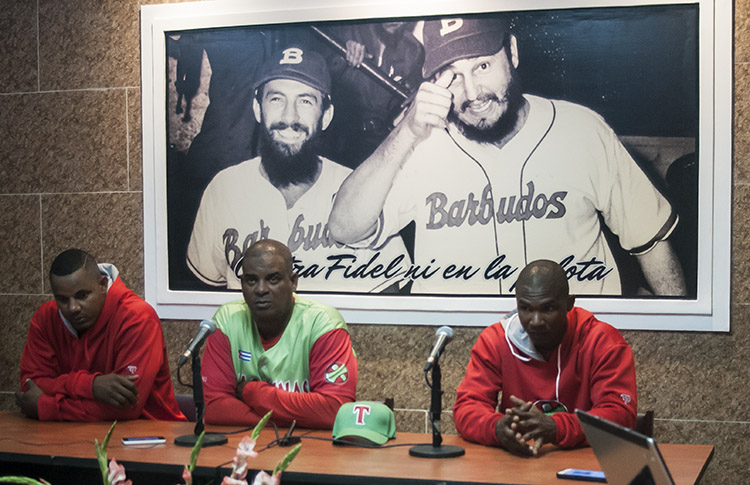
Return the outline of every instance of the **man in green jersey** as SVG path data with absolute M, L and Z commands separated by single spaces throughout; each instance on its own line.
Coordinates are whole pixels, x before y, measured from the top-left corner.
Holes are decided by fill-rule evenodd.
M 301 426 L 312 428 L 332 428 L 340 404 L 355 400 L 357 363 L 346 324 L 336 309 L 296 295 L 298 275 L 293 271 L 291 251 L 283 244 L 275 240 L 263 239 L 250 246 L 243 255 L 241 282 L 243 300 L 228 303 L 219 308 L 214 316 L 218 330 L 207 339 L 202 368 L 206 403 L 206 423 L 254 425 L 269 409 L 273 411 L 272 421 L 286 426 L 294 420 Z

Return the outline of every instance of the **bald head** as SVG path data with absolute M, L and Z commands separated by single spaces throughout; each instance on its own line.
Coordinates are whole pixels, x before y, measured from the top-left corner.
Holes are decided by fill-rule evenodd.
M 537 260 L 528 264 L 520 273 L 516 283 L 516 287 L 536 288 L 540 291 L 544 291 L 548 297 L 559 298 L 557 297 L 567 298 L 569 295 L 569 289 L 568 280 L 565 272 L 559 264 L 550 260 Z
M 567 328 L 567 314 L 573 307 L 575 300 L 574 296 L 569 295 L 569 289 L 566 275 L 564 271 L 557 263 L 547 260 L 537 260 L 526 266 L 520 273 L 516 283 L 516 298 L 519 320 L 534 346 L 546 359 L 562 340 Z
M 291 252 L 287 246 L 278 241 L 270 239 L 263 239 L 251 245 L 244 253 L 243 261 L 246 261 L 260 257 L 269 256 L 279 256 L 283 261 L 284 267 L 288 269 L 290 275 L 293 271 L 293 258 Z

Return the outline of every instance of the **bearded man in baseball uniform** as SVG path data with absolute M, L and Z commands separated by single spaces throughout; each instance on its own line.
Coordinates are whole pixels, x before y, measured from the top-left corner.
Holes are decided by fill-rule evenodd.
M 205 189 L 195 221 L 187 252 L 187 265 L 196 276 L 209 285 L 240 289 L 242 253 L 256 241 L 268 238 L 284 241 L 294 256 L 294 267 L 300 278 L 300 289 L 322 291 L 378 292 L 396 284 L 411 264 L 400 236 L 384 239 L 381 245 L 363 249 L 351 249 L 332 239 L 326 226 L 335 193 L 351 170 L 318 155 L 320 135 L 330 124 L 335 110 L 330 98 L 331 80 L 325 61 L 317 52 L 294 46 L 285 49 L 270 58 L 261 70 L 254 87 L 253 111 L 260 127 L 259 156 L 219 172 Z
M 622 295 L 619 271 L 601 228 L 600 218 L 619 238 L 620 246 L 635 256 L 654 295 L 683 295 L 685 291 L 682 270 L 667 238 L 678 223 L 676 213 L 638 166 L 603 119 L 593 111 L 576 104 L 522 93 L 517 71 L 519 59 L 516 37 L 511 33 L 506 20 L 496 15 L 425 21 L 423 36 L 425 49 L 424 82 L 400 122 L 381 146 L 346 179 L 339 192 L 328 225 L 335 239 L 350 244 L 375 245 L 413 220 L 416 225 L 412 292 L 450 294 L 512 294 L 519 271 L 534 259 L 551 259 L 561 264 L 569 277 L 571 292 L 580 295 Z

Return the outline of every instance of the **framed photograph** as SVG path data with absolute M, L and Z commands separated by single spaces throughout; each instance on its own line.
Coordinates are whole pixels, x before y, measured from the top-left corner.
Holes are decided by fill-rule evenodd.
M 299 278 L 298 291 L 338 308 L 349 323 L 487 326 L 515 307 L 514 286 L 520 270 L 532 260 L 549 259 L 562 264 L 578 304 L 621 329 L 729 331 L 732 104 L 732 11 L 729 2 L 539 0 L 406 3 L 385 0 L 353 4 L 330 0 L 278 3 L 264 2 L 203 2 L 142 6 L 141 24 L 146 298 L 163 318 L 209 319 L 220 304 L 241 298 L 242 254 L 253 242 L 270 237 L 289 246 Z

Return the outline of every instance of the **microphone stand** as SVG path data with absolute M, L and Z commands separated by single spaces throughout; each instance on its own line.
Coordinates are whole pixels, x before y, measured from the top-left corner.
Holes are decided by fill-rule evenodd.
M 194 403 L 196 411 L 196 423 L 193 435 L 182 435 L 175 438 L 174 443 L 179 446 L 194 447 L 200 435 L 204 430 L 204 424 L 203 420 L 205 411 L 205 405 L 203 393 L 201 373 L 201 361 L 197 349 L 192 355 L 191 365 L 192 369 L 193 391 Z M 225 444 L 229 441 L 226 436 L 214 433 L 206 433 L 203 438 L 202 447 L 216 446 Z M 180 367 L 178 366 L 177 372 L 179 373 Z
M 441 372 L 439 363 L 436 359 L 432 367 L 431 401 L 430 412 L 430 419 L 432 426 L 432 445 L 427 444 L 417 445 L 410 448 L 409 453 L 412 456 L 427 458 L 445 458 L 456 457 L 464 455 L 465 451 L 462 447 L 451 445 L 442 446 L 442 438 L 440 428 L 440 417 L 442 405 Z

